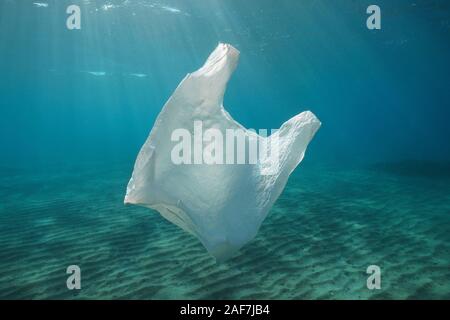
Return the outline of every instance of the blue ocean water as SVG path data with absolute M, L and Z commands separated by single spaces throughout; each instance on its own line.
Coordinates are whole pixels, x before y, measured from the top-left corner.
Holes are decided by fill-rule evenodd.
M 450 3 L 446 1 L 376 0 L 381 10 L 382 30 L 368 30 L 366 9 L 373 1 L 327 0 L 214 0 L 27 1 L 1 0 L 0 5 L 0 181 L 0 298 L 250 298 L 291 299 L 450 298 L 450 89 Z M 186 74 L 199 68 L 219 41 L 230 43 L 241 52 L 240 63 L 228 87 L 223 103 L 232 116 L 247 128 L 278 128 L 284 121 L 304 110 L 312 110 L 324 124 L 309 147 L 304 161 L 295 172 L 254 241 L 247 245 L 238 256 L 223 264 L 216 264 L 195 239 L 176 228 L 149 209 L 123 206 L 123 196 L 137 154 L 166 100 Z M 83 289 L 70 292 L 65 286 L 67 265 L 79 264 L 83 271 Z M 383 273 L 382 289 L 373 291 L 366 289 L 366 267 L 372 264 L 380 265 Z M 73 3 L 81 7 L 81 30 L 68 30 L 66 8 Z

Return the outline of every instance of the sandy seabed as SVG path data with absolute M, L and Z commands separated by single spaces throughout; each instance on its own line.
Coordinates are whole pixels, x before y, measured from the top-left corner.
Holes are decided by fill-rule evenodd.
M 382 166 L 359 168 L 302 165 L 296 171 L 260 229 L 258 236 L 231 259 L 221 264 L 216 263 L 196 239 L 165 220 L 157 212 L 143 208 L 123 205 L 123 198 L 131 167 L 121 167 L 61 170 L 41 172 L 3 168 L 0 177 L 0 298 L 7 299 L 450 299 L 450 177 L 416 170 L 407 166 Z M 81 290 L 68 290 L 66 286 L 66 267 L 73 264 L 81 267 Z M 366 267 L 376 264 L 381 268 L 381 290 L 368 290 L 366 286 Z

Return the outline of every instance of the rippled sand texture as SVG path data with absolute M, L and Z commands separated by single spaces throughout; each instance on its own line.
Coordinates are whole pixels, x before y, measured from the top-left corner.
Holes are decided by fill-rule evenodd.
M 131 168 L 121 167 L 99 170 L 94 167 L 89 170 L 73 169 L 50 174 L 2 169 L 0 176 L 0 299 L 16 299 L 112 299 L 116 298 L 151 299 L 361 299 L 450 299 L 450 178 L 444 175 L 415 174 L 414 168 L 408 171 L 382 166 L 365 169 L 340 169 L 324 167 L 311 167 L 307 162 L 290 179 L 287 187 L 262 226 L 256 239 L 242 249 L 237 256 L 223 264 L 216 264 L 197 240 L 164 220 L 156 212 L 142 208 L 123 205 L 123 196 Z M 72 264 L 80 265 L 82 274 L 82 290 L 69 292 L 66 287 L 66 267 Z M 366 287 L 366 267 L 372 264 L 380 265 L 382 272 L 382 289 L 370 291 Z

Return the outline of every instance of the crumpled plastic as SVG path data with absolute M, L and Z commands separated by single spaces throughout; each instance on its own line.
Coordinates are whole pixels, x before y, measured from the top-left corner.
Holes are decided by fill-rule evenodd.
M 149 135 L 137 157 L 131 179 L 128 184 L 124 202 L 150 208 L 156 210 L 166 219 L 198 238 L 211 255 L 218 260 L 224 260 L 234 255 L 241 247 L 254 238 L 272 206 L 283 190 L 291 173 L 302 160 L 308 145 L 321 124 L 314 114 L 308 111 L 300 113 L 284 123 L 278 131 L 267 137 L 261 136 L 237 123 L 224 108 L 222 104 L 226 86 L 238 63 L 239 51 L 229 44 L 220 43 L 200 69 L 186 76 L 180 83 L 159 114 Z M 227 129 L 243 129 L 247 139 L 261 141 L 269 152 L 260 158 L 257 164 L 184 164 L 174 163 L 172 154 L 174 146 L 172 134 L 176 129 L 184 128 L 194 134 L 194 121 L 202 121 L 204 131 L 211 127 L 225 133 Z M 194 140 L 194 148 L 200 144 L 208 143 Z M 278 159 L 274 165 L 272 154 L 276 154 Z

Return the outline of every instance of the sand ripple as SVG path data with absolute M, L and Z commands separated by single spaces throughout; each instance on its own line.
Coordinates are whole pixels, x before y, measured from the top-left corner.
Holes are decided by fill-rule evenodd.
M 198 299 L 410 299 L 415 298 L 450 299 L 450 185 L 448 180 L 419 176 L 397 175 L 392 171 L 370 169 L 348 170 L 305 165 L 291 177 L 287 187 L 263 225 L 256 239 L 243 248 L 239 254 L 224 264 L 217 264 L 194 238 L 162 219 L 155 211 L 121 204 L 130 168 L 115 168 L 99 173 L 95 170 L 77 170 L 62 174 L 4 171 L 1 176 L 0 233 L 0 298 L 7 299 Z M 80 265 L 82 272 L 82 290 L 67 291 L 65 268 L 71 264 Z M 366 288 L 366 267 L 373 263 L 382 267 L 382 290 L 371 291 Z

